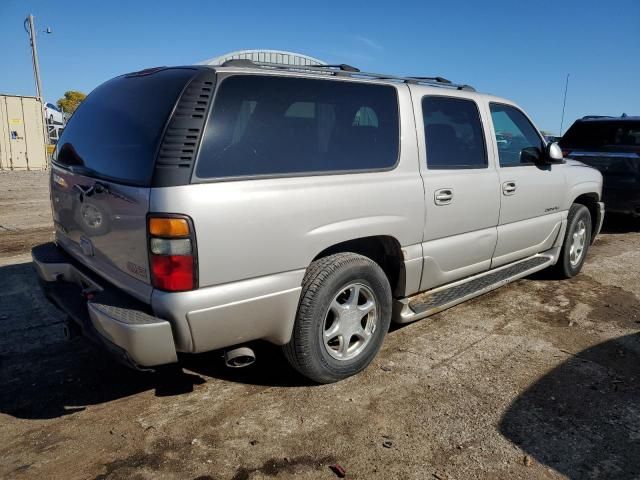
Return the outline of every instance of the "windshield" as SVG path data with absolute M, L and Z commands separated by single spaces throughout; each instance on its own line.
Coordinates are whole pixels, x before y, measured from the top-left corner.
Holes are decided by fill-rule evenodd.
M 58 165 L 83 174 L 131 185 L 146 186 L 150 185 L 156 153 L 166 123 L 181 92 L 197 70 L 188 68 L 169 68 L 137 73 L 118 77 L 99 86 L 84 100 L 67 125 L 57 145 L 53 160 Z
M 565 133 L 560 142 L 561 146 L 567 148 L 596 149 L 601 149 L 627 147 L 636 147 L 640 148 L 640 121 L 602 121 L 578 121 Z

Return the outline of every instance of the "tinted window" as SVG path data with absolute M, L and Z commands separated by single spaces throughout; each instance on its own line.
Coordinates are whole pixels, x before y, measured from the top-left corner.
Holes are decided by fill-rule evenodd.
M 530 165 L 535 155 L 539 155 L 543 148 L 542 140 L 536 130 L 523 113 L 519 110 L 511 106 L 491 103 L 490 107 L 499 154 L 500 166 Z
M 166 122 L 180 93 L 187 82 L 196 73 L 195 69 L 164 69 L 151 74 L 122 76 L 109 81 L 96 88 L 82 103 L 70 120 L 58 142 L 54 161 L 63 166 L 74 166 L 91 175 L 134 185 L 150 185 L 156 151 Z
M 640 147 L 640 121 L 599 121 L 579 121 L 575 122 L 562 138 L 560 143 L 563 147 L 570 148 L 587 148 L 598 149 L 612 147 Z
M 487 158 L 481 121 L 478 108 L 475 102 L 470 100 L 447 97 L 432 96 L 423 98 L 422 102 L 427 156 L 427 168 L 432 169 L 483 168 L 487 167 Z
M 393 167 L 398 159 L 399 127 L 397 97 L 394 87 L 348 82 L 266 76 L 233 76 L 223 81 L 218 90 L 197 164 L 196 175 L 201 178 L 209 178 L 383 169 Z

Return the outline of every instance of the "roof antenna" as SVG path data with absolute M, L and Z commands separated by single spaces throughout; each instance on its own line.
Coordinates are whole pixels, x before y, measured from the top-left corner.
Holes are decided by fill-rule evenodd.
M 562 111 L 561 122 L 559 136 L 562 136 L 563 126 L 564 117 L 567 94 L 569 78 L 569 74 L 568 72 L 566 79 L 564 95 Z

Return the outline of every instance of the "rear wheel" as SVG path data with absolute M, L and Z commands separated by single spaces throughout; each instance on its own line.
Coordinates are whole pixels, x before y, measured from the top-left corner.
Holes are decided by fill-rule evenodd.
M 282 348 L 290 364 L 303 375 L 319 383 L 331 383 L 358 373 L 368 366 L 379 350 L 389 326 L 391 317 L 391 289 L 386 276 L 378 264 L 366 257 L 351 253 L 340 253 L 320 259 L 312 263 L 305 276 L 297 315 L 291 340 Z
M 584 205 L 578 204 L 573 204 L 569 211 L 565 236 L 559 259 L 556 265 L 556 270 L 559 275 L 564 278 L 571 278 L 579 273 L 584 263 L 590 243 L 592 226 L 590 212 Z

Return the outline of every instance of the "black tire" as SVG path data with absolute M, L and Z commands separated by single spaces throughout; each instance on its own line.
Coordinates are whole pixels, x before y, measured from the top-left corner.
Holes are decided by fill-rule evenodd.
M 291 366 L 303 375 L 318 383 L 329 383 L 338 381 L 358 373 L 367 367 L 379 350 L 390 325 L 392 305 L 392 293 L 387 277 L 378 264 L 366 257 L 352 253 L 340 253 L 319 259 L 310 265 L 305 275 L 295 323 L 290 342 L 283 346 L 284 353 Z M 329 307 L 336 296 L 352 283 L 366 287 L 368 294 L 373 294 L 375 301 L 375 328 L 360 353 L 350 359 L 336 359 L 329 352 L 323 339 Z
M 567 221 L 567 226 L 559 259 L 555 267 L 556 272 L 560 278 L 572 278 L 580 272 L 586 258 L 591 239 L 592 224 L 590 212 L 584 205 L 578 204 L 573 204 L 570 208 Z M 572 262 L 571 255 L 571 247 L 574 234 L 579 230 L 580 221 L 584 223 L 585 233 L 584 246 L 578 261 Z

